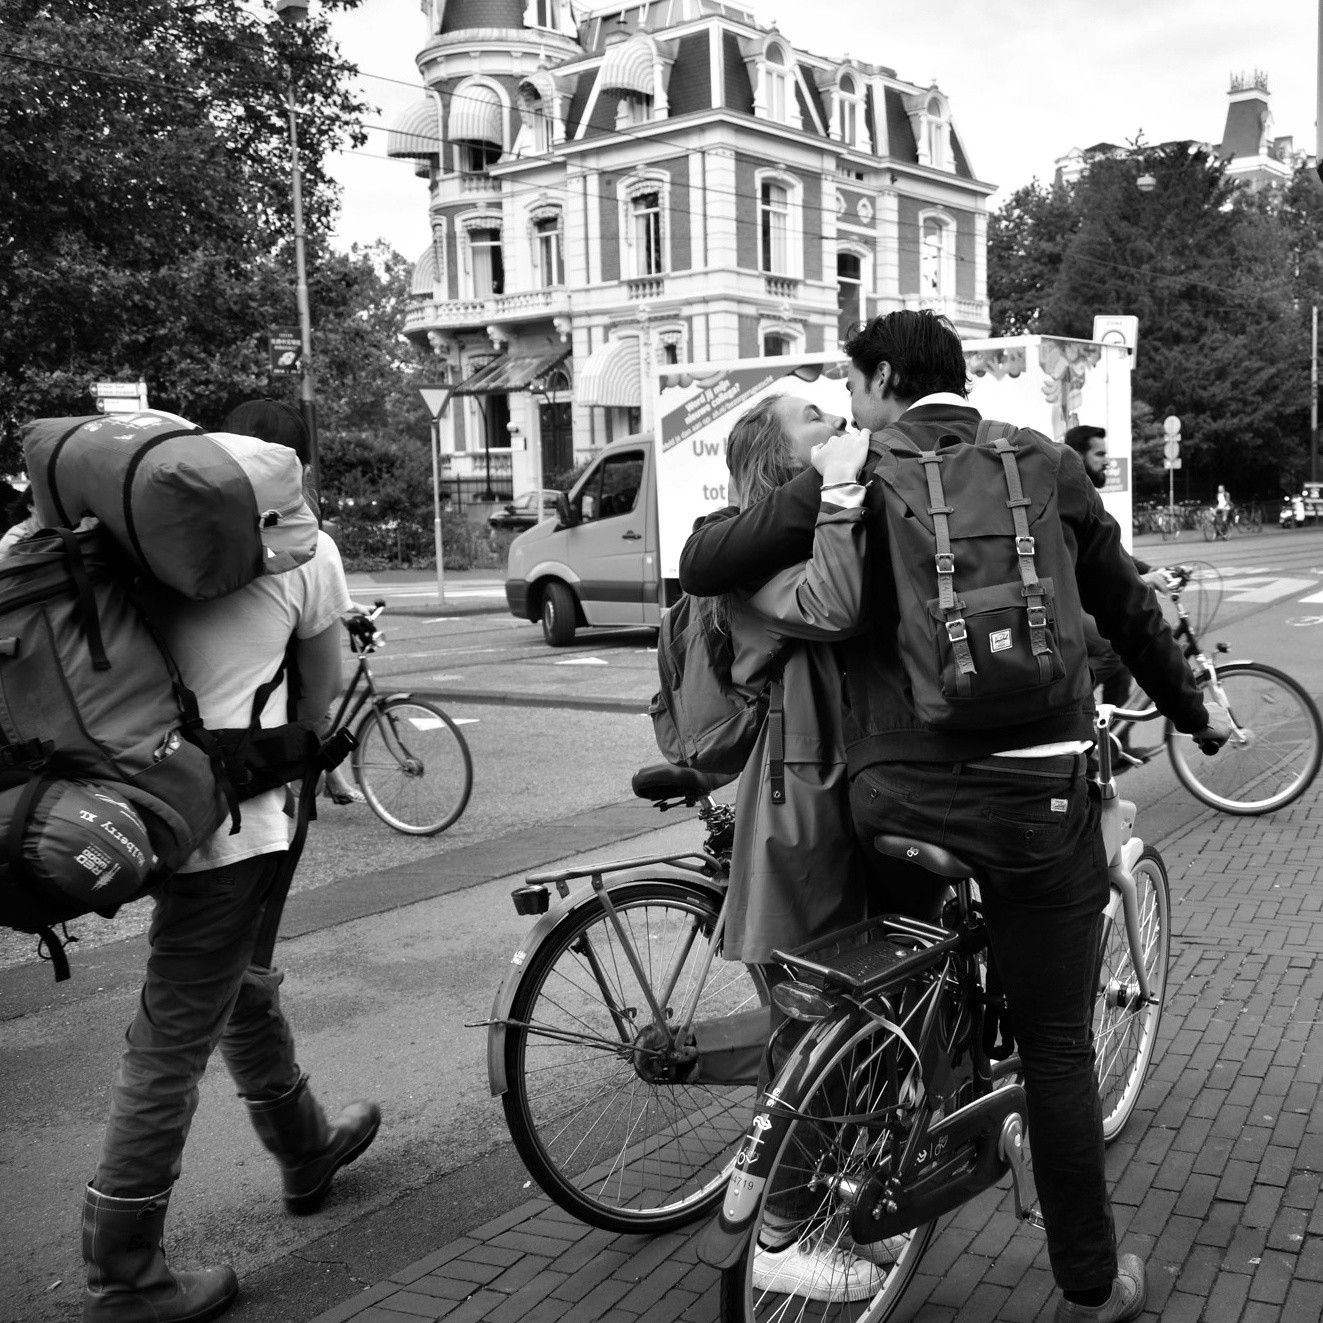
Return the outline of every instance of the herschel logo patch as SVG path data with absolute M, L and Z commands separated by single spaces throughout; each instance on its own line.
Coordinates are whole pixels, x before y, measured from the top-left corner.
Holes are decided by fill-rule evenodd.
M 1010 630 L 1000 630 L 990 633 L 989 638 L 990 652 L 994 653 L 1010 649 L 1012 645 L 1012 636 Z

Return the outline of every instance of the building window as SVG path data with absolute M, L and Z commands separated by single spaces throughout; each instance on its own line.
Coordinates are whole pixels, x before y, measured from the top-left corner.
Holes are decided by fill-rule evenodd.
M 920 294 L 922 298 L 940 299 L 954 295 L 954 260 L 953 231 L 950 222 L 942 218 L 930 215 L 922 219 L 920 265 Z
M 788 79 L 784 55 L 778 47 L 772 46 L 766 50 L 764 74 L 766 82 L 766 105 L 767 115 L 770 120 L 780 123 L 786 123 L 789 94 L 788 89 Z
M 790 226 L 790 203 L 788 190 L 782 185 L 770 180 L 763 180 L 760 192 L 760 247 L 761 269 L 769 274 L 791 275 L 789 234 Z
M 456 143 L 461 172 L 469 174 L 483 173 L 500 159 L 502 149 L 496 144 L 478 141 Z
M 542 287 L 552 287 L 564 284 L 564 276 L 562 258 L 560 221 L 558 217 L 547 217 L 534 222 L 535 250 L 539 281 Z
M 941 101 L 937 98 L 933 97 L 928 100 L 926 134 L 927 132 L 928 164 L 936 168 L 946 168 L 946 125 L 944 120 Z
M 529 92 L 526 96 L 521 108 L 529 128 L 529 134 L 533 153 L 539 155 L 548 153 L 552 147 L 551 117 L 549 109 L 542 98 Z
M 790 343 L 787 336 L 777 333 L 769 333 L 763 336 L 763 356 L 767 357 L 788 355 L 790 351 Z
M 532 17 L 534 26 L 559 30 L 561 23 L 561 0 L 534 0 Z
M 653 98 L 649 95 L 636 92 L 628 92 L 620 98 L 617 108 L 616 126 L 618 130 L 650 123 L 653 118 Z
M 504 293 L 504 276 L 501 232 L 498 227 L 484 228 L 479 227 L 467 230 L 467 244 L 469 256 L 471 297 L 482 298 Z
M 858 146 L 861 110 L 858 86 L 854 78 L 848 74 L 841 77 L 838 90 L 840 139 L 845 146 Z
M 837 260 L 838 329 L 841 340 L 845 339 L 850 329 L 862 319 L 862 260 L 859 255 L 848 252 L 838 252 Z
M 652 191 L 638 194 L 631 198 L 631 236 L 635 254 L 634 271 L 637 276 L 649 276 L 662 274 L 664 267 L 662 251 L 661 216 L 661 193 Z

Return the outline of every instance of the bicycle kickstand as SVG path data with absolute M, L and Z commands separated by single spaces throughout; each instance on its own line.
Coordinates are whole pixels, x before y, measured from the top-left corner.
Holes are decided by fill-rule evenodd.
M 1023 1122 L 1018 1114 L 1008 1116 L 1003 1124 L 1000 1140 L 1000 1156 L 1009 1165 L 1017 1219 L 1041 1229 L 1046 1225 L 1041 1214 L 1034 1205 L 1034 1191 L 1025 1156 Z

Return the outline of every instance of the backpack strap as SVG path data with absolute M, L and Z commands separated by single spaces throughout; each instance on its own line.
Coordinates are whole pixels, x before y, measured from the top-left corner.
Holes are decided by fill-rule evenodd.
M 1024 496 L 1016 457 L 1017 451 L 1006 437 L 1016 431 L 1011 424 L 989 423 L 985 420 L 979 424 L 979 439 L 987 437 L 995 427 L 1001 433 L 992 444 L 1001 460 L 1009 498 L 1007 502 L 1014 523 L 1017 559 L 1027 611 L 1031 650 L 1037 661 L 1041 683 L 1049 683 L 1052 677 L 1052 652 L 1047 640 L 1047 609 L 1044 589 L 1038 577 L 1034 558 L 1035 538 L 1030 534 L 1026 510 L 1031 502 Z
M 965 620 L 962 614 L 965 602 L 956 596 L 954 588 L 955 559 L 949 532 L 949 516 L 954 508 L 947 505 L 940 474 L 941 457 L 936 450 L 919 452 L 919 462 L 923 465 L 929 493 L 928 513 L 932 516 L 936 546 L 935 560 L 939 604 L 958 673 L 957 682 L 962 689 L 968 685 L 967 676 L 977 672 L 969 645 Z
M 48 781 L 39 774 L 33 774 L 27 780 L 15 806 L 4 843 L 4 860 L 11 877 L 20 877 L 26 869 L 22 846 L 25 834 L 39 796 Z M 70 979 L 71 972 L 64 945 L 55 933 L 53 925 L 43 924 L 33 928 L 39 939 L 38 954 L 52 963 L 56 982 Z M 66 941 L 76 940 L 66 930 Z
M 171 428 L 145 442 L 133 456 L 126 468 L 122 488 L 122 500 L 124 527 L 139 565 L 145 570 L 149 570 L 149 562 L 138 534 L 132 500 L 133 484 L 138 470 L 151 451 L 167 441 L 186 435 L 204 435 L 200 427 Z
M 71 529 L 58 528 L 53 530 L 60 538 L 64 548 L 66 563 L 78 598 L 81 622 L 86 638 L 94 669 L 105 670 L 112 668 L 105 650 L 100 627 L 96 600 L 92 585 L 76 535 Z

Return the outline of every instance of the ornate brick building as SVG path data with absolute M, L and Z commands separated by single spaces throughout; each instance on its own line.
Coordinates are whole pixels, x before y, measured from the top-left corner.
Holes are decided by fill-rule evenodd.
M 836 344 L 844 324 L 901 306 L 935 306 L 970 337 L 988 333 L 985 200 L 995 186 L 977 180 L 941 89 L 908 82 L 881 65 L 802 52 L 743 6 L 716 0 L 633 0 L 580 17 L 566 0 L 424 0 L 428 39 L 417 58 L 427 94 L 395 121 L 387 148 L 427 180 L 432 242 L 415 265 L 406 333 L 431 346 L 454 393 L 442 419 L 442 446 L 456 477 L 490 473 L 496 491 L 524 491 L 614 438 L 650 425 L 649 373 L 654 364 L 816 351 Z

